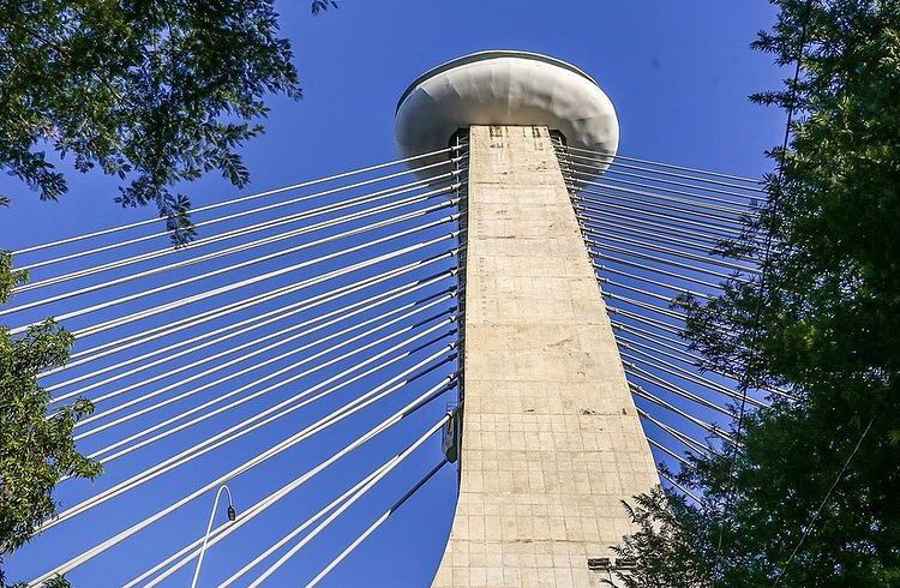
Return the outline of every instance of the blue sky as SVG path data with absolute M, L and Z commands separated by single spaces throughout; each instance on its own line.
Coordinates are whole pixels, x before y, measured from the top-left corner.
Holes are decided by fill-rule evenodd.
M 785 117 L 781 112 L 749 104 L 748 93 L 777 86 L 783 74 L 767 58 L 748 49 L 755 33 L 773 22 L 772 8 L 763 1 L 630 2 L 626 3 L 486 1 L 436 2 L 346 2 L 337 10 L 313 19 L 305 2 L 278 4 L 283 32 L 293 42 L 305 96 L 299 103 L 274 97 L 266 134 L 242 150 L 253 179 L 248 193 L 396 158 L 392 122 L 397 98 L 413 78 L 433 65 L 472 51 L 505 48 L 543 52 L 576 64 L 597 79 L 617 108 L 621 129 L 620 153 L 755 177 L 770 169 L 762 151 L 780 142 Z M 452 515 L 456 473 L 447 466 L 382 529 L 370 538 L 324 585 L 418 586 L 427 584 L 439 560 Z M 83 524 L 62 525 L 9 559 L 11 579 L 28 578 L 68 555 L 77 553 L 117 531 L 215 475 L 226 461 L 238 463 L 297 429 L 297 420 L 267 430 L 227 451 L 224 460 L 203 460 L 170 480 L 99 509 Z M 12 249 L 152 216 L 152 209 L 120 209 L 112 202 L 117 183 L 101 176 L 69 173 L 70 192 L 57 203 L 43 203 L 13 178 L 0 177 L 0 193 L 12 196 L 13 206 L 0 212 L 1 247 Z M 346 470 L 331 472 L 265 519 L 238 532 L 206 556 L 203 585 L 211 585 L 313 511 L 317 501 L 336 494 L 387 452 L 395 450 L 428 424 L 425 417 L 353 459 Z M 116 585 L 186 540 L 203 531 L 212 493 L 161 525 L 71 573 L 77 586 Z M 395 482 L 387 483 L 337 525 L 298 554 L 272 581 L 272 585 L 294 584 L 308 579 L 435 461 L 439 452 L 429 450 L 402 467 Z M 240 508 L 311 466 L 376 420 L 360 421 L 341 433 L 323 435 L 313 444 L 274 460 L 269 469 L 230 484 Z M 111 466 L 108 479 L 93 486 L 77 482 L 61 490 L 60 497 L 68 505 L 153 462 L 151 455 Z M 197 206 L 237 195 L 237 190 L 212 175 L 186 188 Z M 190 577 L 182 572 L 171 585 L 185 585 Z M 196 430 L 197 440 L 218 430 L 214 428 Z M 326 407 L 309 411 L 309 422 L 326 411 Z

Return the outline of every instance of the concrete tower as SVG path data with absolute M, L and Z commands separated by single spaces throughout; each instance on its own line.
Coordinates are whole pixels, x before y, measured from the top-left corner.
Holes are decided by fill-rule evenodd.
M 447 548 L 434 582 L 435 587 L 599 586 L 608 573 L 594 568 L 617 564 L 609 548 L 619 542 L 630 527 L 620 502 L 660 482 L 631 398 L 606 312 L 551 141 L 551 132 L 559 132 L 569 145 L 615 153 L 618 143 L 618 123 L 613 105 L 592 78 L 572 65 L 542 55 L 511 51 L 489 51 L 466 56 L 431 70 L 412 83 L 399 101 L 395 131 L 400 148 L 409 155 L 442 149 L 460 129 L 469 134 L 469 166 L 465 279 L 463 415 L 459 500 Z

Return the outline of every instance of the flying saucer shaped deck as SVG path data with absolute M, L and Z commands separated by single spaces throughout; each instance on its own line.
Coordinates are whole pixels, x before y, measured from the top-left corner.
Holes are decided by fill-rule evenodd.
M 396 140 L 402 153 L 411 156 L 446 148 L 457 130 L 474 125 L 524 125 L 545 126 L 562 133 L 570 146 L 615 153 L 618 147 L 619 131 L 617 116 L 613 105 L 594 79 L 573 65 L 545 55 L 515 51 L 486 51 L 461 57 L 430 70 L 415 80 L 403 94 L 397 106 L 395 125 Z

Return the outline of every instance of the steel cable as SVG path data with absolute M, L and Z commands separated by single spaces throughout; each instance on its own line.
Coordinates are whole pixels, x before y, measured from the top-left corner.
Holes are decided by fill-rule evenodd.
M 357 329 L 381 318 L 376 317 L 358 325 L 353 325 L 325 338 L 288 351 L 212 381 L 140 410 L 75 436 L 75 441 L 87 437 L 189 397 L 245 374 L 260 369 L 287 357 L 298 354 L 322 343 Z M 452 298 L 448 296 L 405 313 L 398 317 L 310 355 L 286 367 L 279 369 L 234 390 L 217 396 L 202 407 L 220 402 L 252 387 L 268 381 L 282 374 L 307 364 L 327 354 L 347 346 Z M 387 335 L 338 356 L 266 388 L 265 393 L 289 383 L 310 375 L 364 351 L 411 331 L 419 325 L 415 324 L 391 332 Z M 91 418 L 95 420 L 114 414 L 128 407 L 155 397 L 182 384 L 178 382 L 108 410 Z M 426 318 L 423 322 L 433 320 L 450 312 L 446 311 L 434 317 Z M 178 415 L 168 420 L 179 420 L 184 415 Z M 183 414 L 191 414 L 197 410 L 192 409 Z M 254 398 L 263 393 L 259 391 Z M 197 379 L 192 377 L 185 381 Z
M 338 291 L 329 291 L 330 296 L 319 296 L 315 302 L 300 301 L 217 329 L 98 369 L 44 388 L 45 391 L 50 392 L 75 384 L 136 363 L 141 365 L 81 388 L 75 392 L 51 398 L 51 402 L 59 402 L 75 395 L 81 395 L 93 388 L 113 382 L 123 378 L 193 353 L 243 334 L 286 319 L 314 307 L 337 299 L 361 288 L 357 283 Z M 456 268 L 441 272 L 427 279 L 408 282 L 367 299 L 346 304 L 326 313 L 304 322 L 303 324 L 312 324 L 334 315 L 350 311 L 361 306 L 374 306 L 428 286 L 455 275 Z M 165 357 L 145 363 L 139 363 L 164 353 Z M 172 353 L 183 346 L 188 348 Z M 257 344 L 264 339 L 256 339 Z M 202 339 L 210 339 L 201 343 Z M 300 328 L 296 324 L 293 328 Z
M 261 256 L 170 283 L 77 310 L 60 315 L 57 320 L 64 320 L 76 317 L 188 284 L 291 254 L 350 236 L 396 224 L 452 206 L 456 202 L 450 201 L 345 231 Z M 21 305 L 0 311 L 1 316 L 29 309 L 104 289 L 129 281 L 157 273 L 165 270 L 158 268 L 122 277 Z M 287 237 L 279 234 L 265 240 L 280 240 Z M 344 253 L 359 250 L 357 246 L 337 253 Z M 326 256 L 307 261 L 307 263 L 331 258 Z M 190 265 L 194 260 L 185 260 L 177 265 Z M 21 332 L 21 328 L 10 331 L 12 333 Z M 256 245 L 245 246 L 237 246 L 246 249 Z M 409 233 L 400 232 L 397 237 Z M 381 241 L 389 240 L 390 236 Z
M 296 264 L 237 282 L 183 298 L 100 323 L 75 332 L 76 338 L 95 334 L 196 302 L 291 272 L 316 263 L 402 236 L 442 225 L 458 218 L 460 214 L 454 214 L 436 221 L 360 245 Z M 400 256 L 435 244 L 448 238 L 456 239 L 460 229 L 438 238 L 397 250 L 393 252 L 317 276 L 284 287 L 283 292 L 294 291 L 325 281 L 344 272 L 371 266 L 387 259 Z M 95 309 L 94 306 L 74 312 L 84 314 Z M 10 331 L 11 334 L 16 334 L 29 327 L 25 326 Z M 117 304 L 125 301 L 121 298 L 105 305 Z M 63 315 L 67 318 L 71 318 L 71 312 L 69 316 Z M 62 316 L 56 320 L 62 320 Z
M 334 389 L 326 390 L 296 406 L 290 406 L 295 400 L 309 396 L 311 392 L 323 388 L 355 370 L 346 370 L 294 396 L 228 428 L 205 440 L 151 467 L 69 508 L 42 524 L 40 531 L 44 531 L 88 510 L 215 449 L 239 438 L 347 385 L 402 359 L 407 356 L 400 356 L 392 361 L 376 366 L 345 381 Z M 433 354 L 409 370 L 400 373 L 375 389 L 379 391 L 402 379 L 420 367 L 447 353 L 446 349 Z M 298 433 L 291 436 L 266 450 L 262 455 L 271 456 L 281 452 L 295 443 Z M 366 400 L 368 396 L 364 395 L 353 400 L 339 410 L 346 410 Z M 261 462 L 254 458 L 243 465 L 241 471 L 245 471 Z M 445 347 L 452 350 L 456 345 L 452 343 Z M 372 363 L 381 357 L 376 357 L 367 363 Z M 408 342 L 404 342 L 397 346 L 398 349 Z M 420 333 L 417 338 L 425 335 Z M 229 479 L 234 476 L 225 476 Z
M 455 381 L 455 375 L 446 377 L 444 381 L 432 387 L 412 401 L 335 453 L 318 465 L 282 487 L 254 505 L 251 509 L 244 511 L 234 523 L 227 526 L 218 528 L 219 532 L 209 539 L 209 545 L 214 545 L 235 531 L 276 502 L 343 457 L 392 427 L 417 410 L 450 389 Z M 154 586 L 198 556 L 198 550 L 184 557 L 150 582 L 144 585 L 148 588 Z M 198 490 L 153 516 L 157 517 L 161 513 L 174 510 L 196 497 L 215 487 L 213 482 Z M 200 538 L 181 551 L 188 552 L 200 546 L 204 539 Z M 148 577 L 146 572 L 141 578 L 130 581 L 124 588 L 130 588 Z M 230 479 L 237 475 L 230 472 L 218 479 Z M 109 548 L 102 543 L 103 548 Z
M 116 353 L 218 318 L 267 302 L 296 291 L 294 284 L 257 295 L 157 327 L 152 328 L 80 351 L 72 355 L 66 365 L 43 372 L 38 377 L 44 377 Z M 299 301 L 249 318 L 177 343 L 177 346 L 187 345 L 204 338 L 265 318 L 278 315 L 278 313 L 296 310 L 307 310 L 341 297 L 425 267 L 431 264 L 455 257 L 456 248 L 383 272 Z M 360 269 L 354 264 L 329 277 L 328 279 L 344 276 Z M 76 339 L 80 336 L 80 332 L 75 331 Z
M 377 170 L 392 166 L 415 161 L 456 150 L 457 148 L 451 147 L 412 157 L 395 160 L 388 162 L 299 183 L 203 206 L 192 210 L 194 214 L 256 199 L 288 191 L 302 188 Z M 14 251 L 12 255 L 19 255 L 117 232 L 163 221 L 159 216 L 153 218 L 117 226 L 56 241 L 33 246 Z M 403 171 L 404 176 L 417 170 Z M 168 230 L 161 234 L 169 234 Z
M 12 293 L 20 293 L 39 288 L 85 277 L 177 253 L 182 253 L 211 244 L 292 223 L 309 218 L 377 201 L 411 191 L 417 188 L 411 188 L 400 191 L 389 191 L 385 194 L 367 195 L 358 199 L 349 200 L 307 211 L 274 219 L 196 240 L 184 247 L 174 247 L 170 246 L 38 281 L 14 289 Z M 306 226 L 270 237 L 253 241 L 164 266 L 159 271 L 167 271 L 221 257 L 225 255 L 312 232 L 340 224 L 427 200 L 441 194 L 449 192 L 455 188 L 455 183 L 441 188 L 432 190 L 403 199 Z M 151 274 L 140 273 L 138 277 Z
M 312 580 L 307 584 L 307 588 L 311 588 L 316 585 L 329 573 L 347 557 L 357 547 L 395 512 L 417 491 L 433 477 L 448 461 L 445 457 L 414 485 L 410 490 L 379 517 L 360 535 L 349 545 L 334 559 Z

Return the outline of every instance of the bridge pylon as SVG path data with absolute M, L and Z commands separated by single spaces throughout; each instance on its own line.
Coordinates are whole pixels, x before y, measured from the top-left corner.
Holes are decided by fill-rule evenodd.
M 621 502 L 658 484 L 659 478 L 633 402 L 601 294 L 553 144 L 552 133 L 573 146 L 615 154 L 618 143 L 618 125 L 613 105 L 591 77 L 569 64 L 542 55 L 495 50 L 464 57 L 425 73 L 405 92 L 398 107 L 396 131 L 400 148 L 411 155 L 445 147 L 451 139 L 467 143 L 469 156 L 465 210 L 466 240 L 463 283 L 464 358 L 460 400 L 462 420 L 459 499 L 447 547 L 433 587 L 600 586 L 618 562 L 611 550 L 631 528 Z

